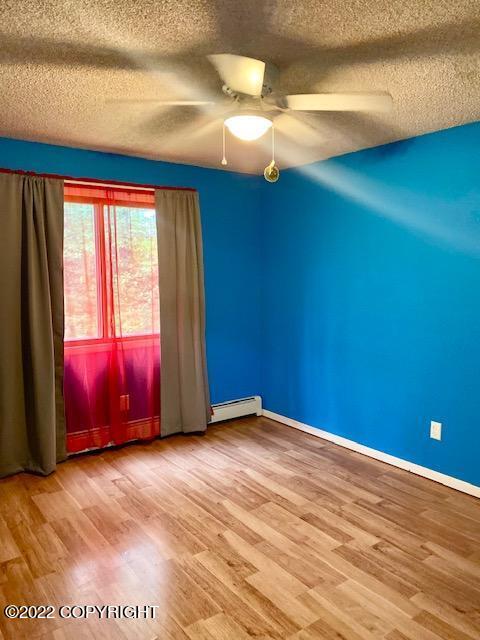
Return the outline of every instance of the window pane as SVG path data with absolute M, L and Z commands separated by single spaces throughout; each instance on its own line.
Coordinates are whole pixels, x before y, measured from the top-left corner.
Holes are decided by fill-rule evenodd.
M 107 229 L 115 226 L 108 219 L 108 215 L 116 217 L 116 238 L 112 235 L 117 272 L 114 276 L 114 297 L 115 323 L 122 336 L 135 335 L 149 335 L 159 332 L 159 305 L 158 262 L 155 209 L 117 206 L 109 208 L 105 207 L 106 220 L 105 225 Z
M 90 204 L 82 204 L 65 202 L 64 207 L 64 288 L 65 310 L 65 340 L 99 337 L 96 266 L 94 212 L 94 206 Z

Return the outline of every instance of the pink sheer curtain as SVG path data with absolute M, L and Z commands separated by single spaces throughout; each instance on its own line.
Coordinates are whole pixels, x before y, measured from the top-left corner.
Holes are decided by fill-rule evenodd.
M 153 192 L 95 186 L 65 185 L 64 287 L 65 291 L 65 365 L 64 388 L 67 431 L 67 451 L 74 452 L 139 439 L 153 438 L 160 433 L 160 362 L 158 256 Z

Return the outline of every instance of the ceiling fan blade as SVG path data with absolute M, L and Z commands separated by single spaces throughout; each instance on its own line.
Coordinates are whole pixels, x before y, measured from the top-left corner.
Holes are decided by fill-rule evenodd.
M 106 99 L 105 104 L 132 104 L 153 103 L 162 106 L 193 106 L 212 105 L 216 103 L 212 101 L 192 100 L 174 100 L 148 99 L 144 99 L 115 98 L 111 99 Z
M 441 54 L 468 54 L 473 55 L 478 54 L 480 47 L 480 40 L 478 36 L 480 27 L 479 15 L 462 18 L 458 17 L 450 22 L 446 22 L 440 25 L 435 24 L 409 31 L 404 31 L 339 46 L 325 47 L 321 50 L 309 54 L 309 60 L 316 65 L 321 57 L 323 69 L 334 68 L 347 65 L 382 61 L 431 57 Z
M 232 90 L 236 92 L 253 96 L 261 96 L 265 70 L 265 62 L 252 58 L 231 54 L 215 54 L 208 56 L 209 61 L 213 64 L 224 83 Z
M 323 93 L 319 94 L 308 94 L 286 95 L 286 103 L 289 109 L 301 111 L 387 111 L 392 108 L 393 101 L 391 95 L 387 93 Z
M 303 146 L 316 146 L 324 142 L 324 138 L 319 130 L 292 114 L 283 113 L 274 119 L 275 132 L 280 133 L 293 140 Z
M 221 132 L 223 120 L 233 109 L 234 105 L 228 103 L 226 104 L 219 103 L 207 112 L 199 115 L 188 121 L 186 125 L 182 127 L 175 127 L 167 134 L 162 136 L 161 140 L 159 140 L 159 151 L 174 152 L 176 148 L 203 137 L 218 128 L 219 136 L 219 140 L 221 143 Z M 144 121 L 141 126 L 142 134 L 149 138 L 153 135 L 157 135 L 164 117 L 161 113 L 157 113 L 155 116 Z
M 221 144 L 221 133 L 223 120 L 221 118 L 209 119 L 200 117 L 195 119 L 189 126 L 176 131 L 175 135 L 166 137 L 168 138 L 160 142 L 159 149 L 163 152 L 175 152 L 183 148 L 188 148 L 198 140 L 207 136 L 213 132 L 218 130 L 219 149 Z

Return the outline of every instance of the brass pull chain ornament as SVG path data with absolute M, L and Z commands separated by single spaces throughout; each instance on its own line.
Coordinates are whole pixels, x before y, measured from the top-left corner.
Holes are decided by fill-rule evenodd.
M 275 163 L 275 146 L 274 127 L 272 124 L 272 159 L 271 161 L 264 170 L 264 176 L 265 180 L 271 183 L 277 182 L 280 176 L 280 172 L 278 167 Z

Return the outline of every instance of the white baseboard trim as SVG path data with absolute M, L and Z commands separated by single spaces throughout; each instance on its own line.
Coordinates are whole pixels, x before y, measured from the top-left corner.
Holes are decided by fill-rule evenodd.
M 343 447 L 415 474 L 429 479 L 464 493 L 480 498 L 480 487 L 467 482 L 408 461 L 366 446 L 345 438 L 300 422 L 265 409 L 262 415 L 273 420 L 336 444 Z

